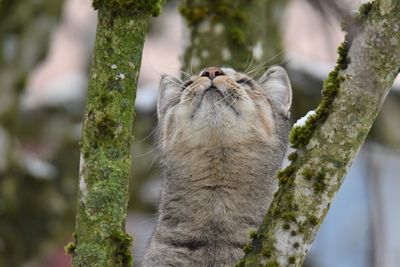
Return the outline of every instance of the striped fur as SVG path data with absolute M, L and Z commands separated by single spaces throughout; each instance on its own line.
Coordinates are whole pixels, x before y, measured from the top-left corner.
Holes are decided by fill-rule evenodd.
M 289 127 L 288 113 L 291 102 L 291 90 L 286 71 L 280 67 L 271 67 L 258 82 L 243 74 L 228 68 L 222 68 L 225 75 L 217 76 L 212 82 L 208 77 L 196 76 L 191 77 L 191 84 L 186 86 L 178 79 L 166 76 L 162 78 L 158 103 L 159 131 L 159 142 L 162 167 L 164 178 L 158 221 L 144 259 L 143 267 L 164 266 L 233 266 L 243 254 L 242 248 L 249 240 L 248 231 L 258 227 L 277 187 L 275 173 L 281 164 L 288 142 L 287 138 Z

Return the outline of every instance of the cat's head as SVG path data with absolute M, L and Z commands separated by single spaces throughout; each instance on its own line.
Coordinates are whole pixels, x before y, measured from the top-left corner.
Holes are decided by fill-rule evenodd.
M 288 125 L 289 111 L 292 100 L 292 92 L 288 75 L 282 67 L 272 66 L 257 81 L 244 74 L 229 68 L 218 68 L 214 67 L 208 68 L 184 81 L 170 76 L 163 76 L 161 80 L 157 109 L 160 128 L 161 146 L 190 142 L 196 145 L 230 143 L 240 142 L 244 140 L 274 140 L 279 142 L 279 133 L 281 125 Z

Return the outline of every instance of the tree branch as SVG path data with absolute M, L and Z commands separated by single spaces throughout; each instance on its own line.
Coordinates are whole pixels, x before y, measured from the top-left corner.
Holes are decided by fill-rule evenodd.
M 93 0 L 93 6 L 98 9 L 98 26 L 94 54 L 94 63 L 91 74 L 87 104 L 85 113 L 81 151 L 80 176 L 80 187 L 77 212 L 75 244 L 69 244 L 66 249 L 73 255 L 73 266 L 131 266 L 132 262 L 130 250 L 131 239 L 125 232 L 125 222 L 128 199 L 128 181 L 131 162 L 130 153 L 131 135 L 134 116 L 134 103 L 145 34 L 150 16 L 159 14 L 163 0 L 142 1 L 132 0 Z
M 314 238 L 335 194 L 338 190 L 348 169 L 367 135 L 395 78 L 399 71 L 400 63 L 400 28 L 398 24 L 400 20 L 400 2 L 396 0 L 378 0 L 363 5 L 358 16 L 361 27 L 359 32 L 355 34 L 351 44 L 346 40 L 339 49 L 339 58 L 335 70 L 331 72 L 324 85 L 322 102 L 316 110 L 316 114 L 309 117 L 304 125 L 292 128 L 291 137 L 292 146 L 298 150 L 290 155 L 291 164 L 279 173 L 280 186 L 259 230 L 253 234 L 253 242 L 245 248 L 246 255 L 238 266 L 286 266 L 290 265 L 301 266 Z

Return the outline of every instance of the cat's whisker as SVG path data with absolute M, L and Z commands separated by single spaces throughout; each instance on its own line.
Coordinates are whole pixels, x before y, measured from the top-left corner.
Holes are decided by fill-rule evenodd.
M 195 76 L 193 74 L 180 70 L 180 74 L 181 73 L 187 76 L 188 77 L 190 77 Z
M 133 158 L 139 158 L 150 154 L 157 150 L 157 148 L 154 148 L 141 154 L 135 155 L 133 155 Z
M 269 63 L 277 57 L 281 55 L 284 52 L 282 51 L 279 52 L 266 61 L 257 65 L 249 71 L 252 72 L 255 70 L 262 68 L 267 64 Z M 246 75 L 250 72 L 244 72 Z
M 178 107 L 186 103 L 192 99 L 187 99 L 183 101 L 176 104 L 174 107 L 173 113 L 175 114 L 177 110 Z
M 242 72 L 245 73 L 251 68 L 254 61 L 254 53 L 250 52 L 251 56 L 252 56 L 251 59 L 251 60 L 249 64 L 245 70 Z
M 186 87 L 182 84 L 181 84 L 174 80 L 170 79 L 167 77 L 163 78 L 165 79 L 169 82 L 174 83 L 172 84 L 176 85 L 181 88 L 185 88 Z
M 139 144 L 142 143 L 155 134 L 157 130 L 157 127 L 154 127 L 152 130 L 147 136 L 140 140 L 136 141 L 133 142 Z
M 216 102 L 217 105 L 223 102 L 224 100 L 225 102 L 227 98 L 233 95 L 229 92 L 225 93 L 227 94 L 223 94 L 223 97 Z
M 148 170 L 149 172 L 152 168 L 154 164 L 158 159 L 159 161 L 159 154 L 157 154 L 153 159 L 150 164 L 148 168 Z
M 252 76 L 250 75 L 249 74 L 256 72 L 256 74 L 254 76 L 258 74 L 260 70 L 261 70 L 266 67 L 266 65 L 275 59 L 279 56 L 283 54 L 283 51 L 278 52 L 276 55 L 275 55 L 265 62 L 261 64 L 260 64 L 254 68 L 249 71 L 243 73 L 249 76 Z M 253 76 L 252 78 L 254 78 Z
M 230 107 L 234 107 L 233 106 L 238 99 L 239 98 L 234 98 L 233 102 L 230 104 Z
M 283 105 L 283 103 L 273 98 L 266 94 L 259 92 L 258 94 L 262 95 L 271 101 L 277 103 L 281 105 Z
M 174 102 L 175 102 L 181 98 L 181 95 L 180 95 L 177 97 L 169 99 L 169 101 L 163 105 L 168 106 L 169 106 Z

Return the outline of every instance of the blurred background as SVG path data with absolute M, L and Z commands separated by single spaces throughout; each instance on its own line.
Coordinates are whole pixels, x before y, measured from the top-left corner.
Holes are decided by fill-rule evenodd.
M 74 213 L 78 186 L 79 146 L 86 92 L 97 19 L 90 0 L 34 0 L 16 1 L 2 0 L 0 4 L 0 253 L 0 266 L 53 267 L 70 266 L 70 258 L 64 254 L 64 247 L 72 238 L 75 220 Z M 338 267 L 400 267 L 400 208 L 400 105 L 400 83 L 396 82 L 386 101 L 376 122 L 336 197 L 306 260 L 305 266 Z M 149 237 L 155 224 L 161 182 L 155 145 L 156 110 L 155 106 L 160 75 L 165 74 L 179 76 L 185 37 L 185 23 L 177 11 L 178 1 L 168 1 L 161 16 L 152 20 L 146 39 L 136 103 L 136 116 L 134 126 L 135 141 L 132 147 L 133 168 L 131 174 L 129 215 L 127 221 L 127 231 L 135 237 L 133 247 L 135 266 L 139 266 Z M 318 105 L 323 81 L 335 64 L 337 47 L 344 37 L 340 29 L 341 20 L 356 10 L 360 2 L 353 0 L 330 1 L 332 5 L 322 5 L 316 0 L 294 0 L 286 2 L 281 24 L 282 40 L 281 47 L 294 91 L 293 121 Z

